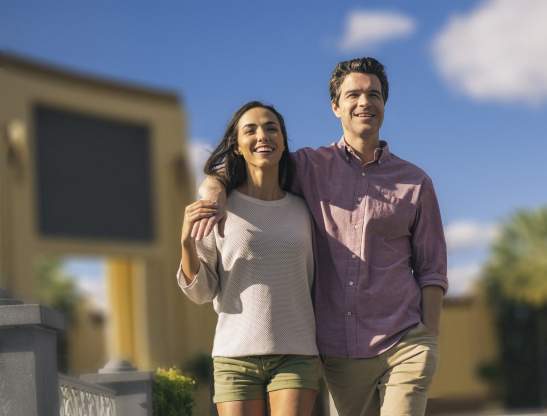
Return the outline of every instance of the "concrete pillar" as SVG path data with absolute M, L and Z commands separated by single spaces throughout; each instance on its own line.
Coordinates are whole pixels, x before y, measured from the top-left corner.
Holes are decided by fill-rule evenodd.
M 135 368 L 127 360 L 112 360 L 98 373 L 81 375 L 80 379 L 90 383 L 102 385 L 116 392 L 116 411 L 118 415 L 145 416 L 152 416 L 153 412 L 152 400 L 153 372 L 140 372 Z
M 56 331 L 64 329 L 64 318 L 60 313 L 39 305 L 22 303 L 7 297 L 7 293 L 0 289 L 0 416 L 59 416 L 59 394 L 57 364 L 57 336 Z

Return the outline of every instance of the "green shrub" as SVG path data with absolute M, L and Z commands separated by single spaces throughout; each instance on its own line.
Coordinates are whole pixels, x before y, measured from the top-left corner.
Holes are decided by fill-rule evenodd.
M 194 403 L 193 393 L 196 383 L 192 378 L 185 376 L 175 367 L 167 369 L 160 368 L 156 371 L 153 389 L 153 412 L 154 416 L 191 416 Z

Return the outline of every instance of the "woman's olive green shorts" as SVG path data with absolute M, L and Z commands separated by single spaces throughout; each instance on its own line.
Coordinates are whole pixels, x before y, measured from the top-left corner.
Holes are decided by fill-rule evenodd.
M 214 357 L 214 386 L 215 392 L 213 400 L 215 403 L 233 401 L 265 399 L 268 392 L 284 389 L 306 389 L 319 390 L 319 382 L 321 375 L 320 362 L 317 356 L 292 355 L 262 355 L 258 356 L 251 356 L 231 358 L 223 357 Z

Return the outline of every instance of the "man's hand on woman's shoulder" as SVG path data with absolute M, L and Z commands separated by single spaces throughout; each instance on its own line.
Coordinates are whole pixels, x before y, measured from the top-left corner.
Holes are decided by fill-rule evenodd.
M 207 218 L 203 218 L 193 224 L 191 232 L 191 237 L 198 241 L 210 234 L 216 224 L 218 224 L 219 235 L 224 236 L 224 226 L 226 215 L 226 193 L 224 185 L 217 179 L 208 175 L 200 186 L 199 189 L 199 193 L 202 199 L 210 201 L 216 204 L 216 214 Z

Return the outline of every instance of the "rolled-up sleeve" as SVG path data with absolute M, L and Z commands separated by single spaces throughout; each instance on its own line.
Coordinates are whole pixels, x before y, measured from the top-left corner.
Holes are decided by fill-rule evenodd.
M 207 237 L 200 241 L 196 242 L 196 246 L 200 263 L 199 271 L 193 278 L 191 282 L 187 284 L 183 274 L 181 264 L 177 272 L 177 281 L 179 286 L 183 292 L 189 299 L 198 304 L 202 304 L 207 302 L 211 302 L 217 294 L 219 287 L 219 278 L 217 264 L 218 260 L 218 256 L 214 232 Z
M 441 286 L 446 294 L 448 288 L 447 269 L 447 254 L 446 245 L 439 206 L 432 182 L 430 178 L 426 177 L 421 187 L 417 205 L 416 215 L 412 230 L 411 242 L 412 248 L 412 265 L 414 275 L 420 287 L 431 286 Z

